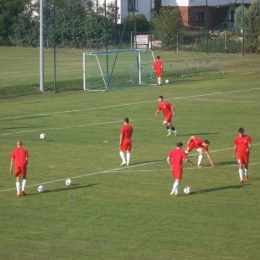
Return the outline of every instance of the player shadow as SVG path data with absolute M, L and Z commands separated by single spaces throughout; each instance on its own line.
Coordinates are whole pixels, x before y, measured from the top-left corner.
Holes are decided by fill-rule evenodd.
M 182 133 L 181 136 L 200 136 L 209 135 L 220 134 L 220 132 L 216 132 L 210 133 L 200 132 L 202 133 L 198 133 L 186 134 L 183 135 Z
M 51 193 L 55 192 L 70 191 L 79 189 L 88 188 L 89 188 L 96 185 L 99 185 L 99 183 L 95 183 L 93 184 L 89 184 L 84 186 L 76 184 L 75 184 L 68 186 L 67 186 L 63 188 L 52 190 L 48 190 L 48 189 L 43 192 L 46 193 Z M 27 196 L 34 195 L 38 195 L 42 193 L 39 192 L 37 193 L 33 193 L 27 194 Z
M 27 129 L 30 128 L 28 129 L 37 128 L 44 128 L 47 126 L 28 126 L 20 127 L 22 126 L 18 126 L 16 127 L 12 127 L 2 128 L 2 130 L 10 130 L 23 129 Z
M 216 164 L 214 165 L 219 166 L 224 166 L 233 165 L 237 165 L 237 161 L 235 160 L 231 161 L 221 162 L 219 162 Z
M 130 166 L 139 165 L 147 164 L 151 163 L 155 162 L 153 163 L 160 162 L 164 162 L 165 161 L 166 163 L 166 159 L 162 159 L 158 160 L 144 161 L 140 162 L 130 163 Z
M 193 191 L 189 194 L 191 195 L 200 194 L 198 193 L 203 193 L 212 192 L 225 190 L 232 189 L 238 189 L 242 188 L 247 185 L 250 185 L 248 184 L 237 184 L 239 185 L 226 186 L 220 187 L 216 187 L 209 189 L 201 190 L 197 191 Z

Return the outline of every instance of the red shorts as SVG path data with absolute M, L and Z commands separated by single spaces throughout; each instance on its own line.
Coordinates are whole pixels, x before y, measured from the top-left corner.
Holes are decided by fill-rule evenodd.
M 132 144 L 131 139 L 124 139 L 121 144 L 120 147 L 120 151 L 126 151 L 130 152 L 131 150 Z
M 237 155 L 238 163 L 239 164 L 247 164 L 248 166 L 249 162 L 249 154 L 248 153 L 244 155 Z
M 173 178 L 178 179 L 182 179 L 182 169 L 180 170 L 172 170 Z
M 24 177 L 25 175 L 26 177 L 27 170 L 26 166 L 22 167 L 17 167 L 15 170 L 15 175 L 13 176 L 17 177 L 21 175 Z
M 169 114 L 164 116 L 164 121 L 168 123 L 171 123 L 172 121 L 172 114 Z
M 185 150 L 189 152 L 191 152 L 194 148 L 199 149 L 201 149 L 207 152 L 208 152 L 207 147 L 205 150 L 205 146 L 200 146 L 196 147 L 193 142 L 192 140 L 187 146 Z
M 162 78 L 162 71 L 157 71 L 155 72 L 157 77 Z
M 191 152 L 195 147 L 194 143 L 192 141 L 187 145 L 186 150 L 186 151 Z

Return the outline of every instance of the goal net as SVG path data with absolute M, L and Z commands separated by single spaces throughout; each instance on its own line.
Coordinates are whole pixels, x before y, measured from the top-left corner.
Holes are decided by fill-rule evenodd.
M 83 80 L 84 90 L 106 91 L 111 90 L 124 89 L 149 85 L 154 85 L 156 80 L 153 69 L 154 56 L 151 50 L 132 49 L 130 50 L 121 50 L 97 52 L 93 52 L 83 53 Z

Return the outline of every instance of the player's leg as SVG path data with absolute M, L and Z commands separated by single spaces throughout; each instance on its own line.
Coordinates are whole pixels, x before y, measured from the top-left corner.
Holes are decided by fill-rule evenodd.
M 126 165 L 129 166 L 130 162 L 130 158 L 131 156 L 130 151 L 127 151 L 126 154 Z
M 238 170 L 240 181 L 240 183 L 243 183 L 243 159 L 238 157 Z
M 27 195 L 25 191 L 26 183 L 26 168 L 25 166 L 22 170 L 23 181 L 22 182 L 22 193 L 23 195 Z
M 178 195 L 178 189 L 180 180 L 182 177 L 182 170 L 178 171 L 173 171 L 173 175 L 175 179 L 175 181 L 173 185 L 172 191 L 171 191 L 170 195 L 174 197 Z
M 174 134 L 175 138 L 178 134 L 178 133 L 174 126 L 173 127 L 171 119 L 172 118 L 168 119 L 168 125 L 171 130 Z
M 198 163 L 197 164 L 199 168 L 202 168 L 201 162 L 203 157 L 203 152 L 202 148 L 198 148 L 197 150 L 199 153 L 198 159 Z
M 122 160 L 122 163 L 120 164 L 121 166 L 126 165 L 126 161 L 124 153 L 124 151 L 120 149 L 120 150 L 119 154 Z
M 244 156 L 243 161 L 244 165 L 244 169 L 245 179 L 248 180 L 249 180 L 248 173 L 248 169 L 249 159 L 249 155 L 248 154 Z
M 16 184 L 17 196 L 20 196 L 20 169 L 18 168 L 17 167 L 15 175 L 16 179 Z

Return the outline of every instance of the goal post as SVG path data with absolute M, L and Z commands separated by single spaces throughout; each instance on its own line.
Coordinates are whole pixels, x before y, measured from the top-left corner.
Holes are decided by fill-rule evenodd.
M 103 91 L 113 90 L 151 85 L 155 83 L 154 71 L 152 66 L 154 61 L 154 53 L 150 50 L 133 49 L 129 50 L 116 50 L 96 52 L 91 52 L 83 53 L 83 86 L 84 90 Z

